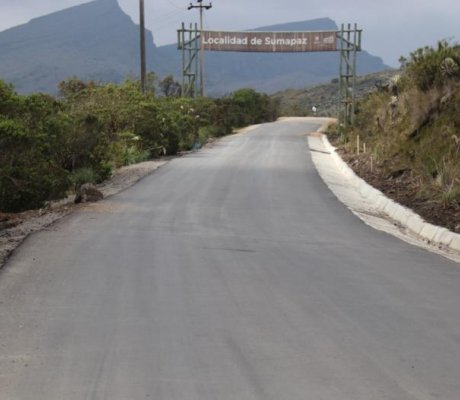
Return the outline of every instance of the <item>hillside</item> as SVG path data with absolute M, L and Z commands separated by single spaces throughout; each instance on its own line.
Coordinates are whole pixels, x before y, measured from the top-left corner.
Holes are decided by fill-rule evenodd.
M 355 126 L 340 137 L 335 136 L 335 130 L 331 131 L 335 143 L 351 166 L 360 176 L 398 202 L 413 209 L 429 222 L 446 227 L 455 232 L 460 233 L 460 46 L 441 41 L 436 48 L 427 47 L 416 50 L 404 64 L 401 74 L 393 78 L 389 85 L 384 86 L 365 97 L 358 105 Z M 360 142 L 359 153 L 357 146 Z
M 339 88 L 338 79 L 336 77 L 328 83 L 312 86 L 302 89 L 289 89 L 275 93 L 271 96 L 278 101 L 280 105 L 280 114 L 286 116 L 307 116 L 312 115 L 312 106 L 317 107 L 317 116 L 332 117 L 336 117 L 338 113 L 338 98 Z M 384 71 L 358 77 L 356 84 L 356 96 L 357 100 L 361 99 L 370 93 L 376 90 L 378 86 L 384 84 L 394 76 L 400 72 L 396 70 L 387 70 Z
M 13 83 L 20 93 L 39 91 L 55 93 L 58 82 L 71 76 L 77 76 L 84 80 L 120 82 L 127 76 L 138 76 L 139 64 L 139 27 L 120 7 L 117 0 L 97 0 L 35 19 L 26 24 L 0 32 L 0 78 Z M 218 95 L 231 92 L 240 87 L 251 87 L 257 90 L 270 93 L 291 87 L 298 88 L 331 80 L 337 75 L 339 58 L 337 53 L 274 54 L 206 53 L 207 89 L 208 95 Z M 179 79 L 181 74 L 181 55 L 175 44 L 156 48 L 151 31 L 147 31 L 147 47 L 148 69 L 162 76 L 172 73 Z M 332 20 L 325 18 L 258 28 L 256 30 L 323 30 L 338 29 Z M 387 67 L 379 58 L 362 51 L 359 56 L 359 73 L 364 74 L 383 70 Z

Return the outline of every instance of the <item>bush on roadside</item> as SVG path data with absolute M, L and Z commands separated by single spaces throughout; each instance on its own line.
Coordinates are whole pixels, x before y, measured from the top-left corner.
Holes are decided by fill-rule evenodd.
M 450 80 L 460 78 L 460 49 L 458 45 L 451 45 L 447 40 L 441 40 L 435 48 L 427 46 L 419 49 L 411 53 L 409 59 L 400 58 L 400 60 L 405 70 L 405 74 L 406 86 L 411 85 L 415 85 L 420 91 L 427 91 L 433 87 L 445 85 Z

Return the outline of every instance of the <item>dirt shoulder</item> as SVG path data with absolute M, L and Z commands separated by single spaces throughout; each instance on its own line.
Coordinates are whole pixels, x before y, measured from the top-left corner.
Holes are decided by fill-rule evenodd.
M 86 206 L 85 204 L 74 204 L 74 199 L 75 195 L 68 196 L 68 198 L 48 204 L 47 207 L 37 210 L 32 210 L 14 214 L 10 214 L 0 213 L 0 268 L 2 268 L 8 258 L 12 253 L 24 240 L 28 235 L 41 230 L 47 227 L 57 220 L 71 213 L 76 210 Z M 125 190 L 169 161 L 166 157 L 165 159 L 144 162 L 137 164 L 123 167 L 116 171 L 110 179 L 98 185 L 98 189 L 102 192 L 105 198 Z

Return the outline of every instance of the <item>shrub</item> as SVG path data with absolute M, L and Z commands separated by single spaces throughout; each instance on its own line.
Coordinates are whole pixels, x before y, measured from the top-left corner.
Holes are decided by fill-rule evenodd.
M 439 41 L 437 48 L 429 47 L 420 48 L 410 54 L 410 60 L 404 60 L 404 65 L 408 79 L 415 84 L 416 87 L 423 91 L 427 91 L 434 86 L 444 84 L 450 79 L 460 77 L 460 53 L 458 45 L 451 45 L 446 41 Z
M 71 174 L 69 179 L 74 187 L 74 191 L 75 190 L 82 185 L 86 183 L 95 183 L 98 179 L 96 172 L 92 169 L 87 167 L 85 168 L 81 168 L 77 170 L 76 170 Z

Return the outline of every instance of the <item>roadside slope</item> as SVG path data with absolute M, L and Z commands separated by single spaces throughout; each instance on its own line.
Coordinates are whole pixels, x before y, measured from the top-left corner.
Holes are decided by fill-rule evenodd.
M 408 60 L 404 61 L 404 67 L 400 75 L 396 77 L 358 103 L 355 123 L 352 128 L 345 130 L 342 137 L 336 135 L 336 130 L 331 130 L 329 138 L 340 153 L 358 175 L 396 201 L 420 214 L 425 220 L 436 225 L 440 225 L 456 233 L 460 233 L 460 47 L 441 41 L 436 48 L 425 48 L 415 51 Z

